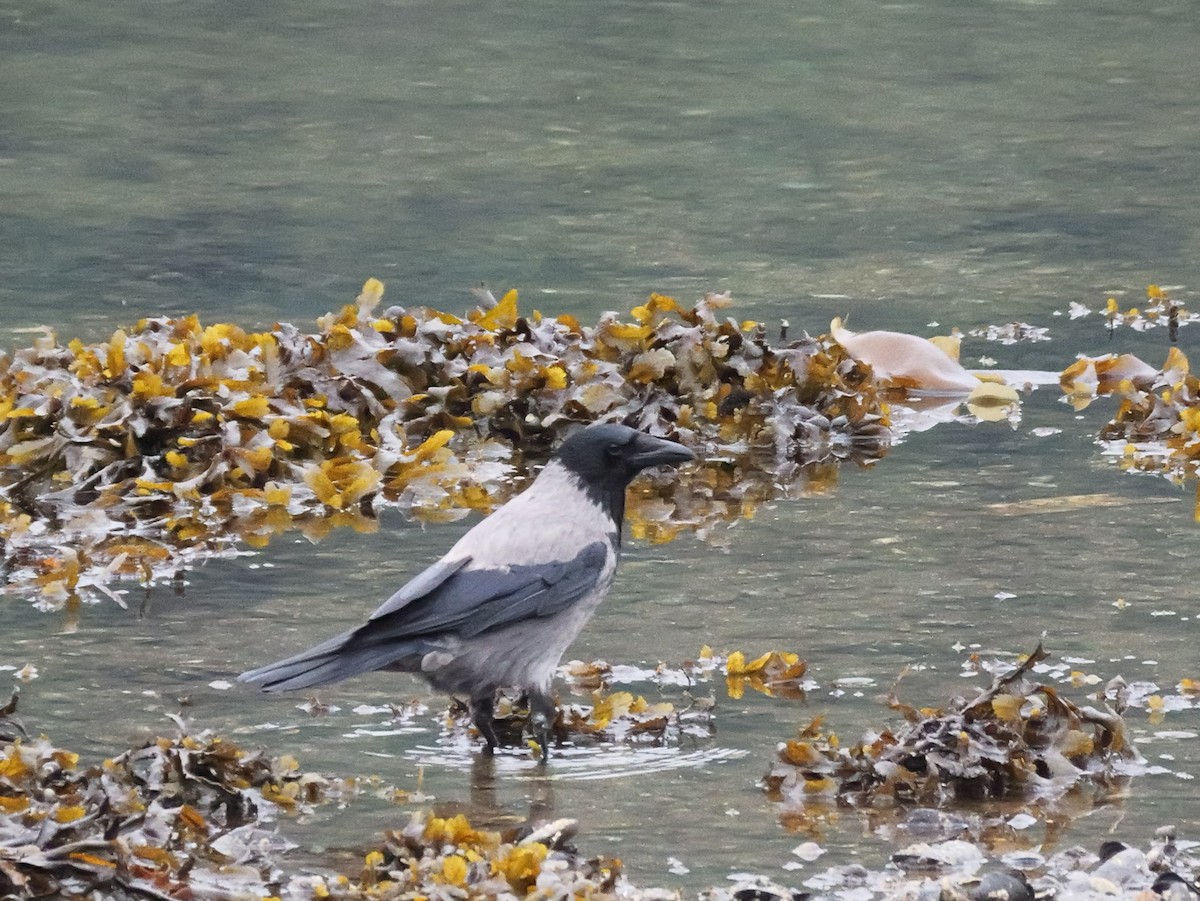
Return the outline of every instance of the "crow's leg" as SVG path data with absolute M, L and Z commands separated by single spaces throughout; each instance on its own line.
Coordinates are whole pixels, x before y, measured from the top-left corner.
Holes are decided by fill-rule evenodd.
M 557 715 L 557 706 L 553 696 L 548 689 L 531 689 L 529 693 L 529 706 L 531 731 L 541 747 L 541 759 L 544 764 L 548 759 L 553 726 Z
M 470 710 L 473 723 L 485 740 L 484 755 L 492 756 L 498 744 L 494 721 L 495 698 L 493 692 L 482 696 L 472 696 L 470 703 Z

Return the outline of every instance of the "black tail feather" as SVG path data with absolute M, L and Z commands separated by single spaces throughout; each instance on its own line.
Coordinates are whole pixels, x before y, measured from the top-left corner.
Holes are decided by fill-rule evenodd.
M 320 687 L 340 681 L 351 676 L 383 668 L 394 667 L 399 659 L 410 655 L 414 649 L 392 643 L 367 644 L 351 641 L 360 630 L 352 630 L 289 658 L 242 673 L 238 678 L 239 682 L 261 685 L 263 691 L 281 691 Z

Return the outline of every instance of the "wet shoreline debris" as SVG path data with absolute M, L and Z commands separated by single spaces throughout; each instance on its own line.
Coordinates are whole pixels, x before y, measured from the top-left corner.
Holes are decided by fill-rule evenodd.
M 515 290 L 491 307 L 460 316 L 420 306 L 392 306 L 378 312 L 384 286 L 372 278 L 354 304 L 320 318 L 312 334 L 285 322 L 255 333 L 226 322 L 205 326 L 195 317 L 146 319 L 100 343 L 59 342 L 50 331 L 31 346 L 0 358 L 0 565 L 7 586 L 47 608 L 122 597 L 112 586 L 124 580 L 150 585 L 178 579 L 184 566 L 242 544 L 259 548 L 280 532 L 300 528 L 315 538 L 339 525 L 371 530 L 379 508 L 392 507 L 411 517 L 446 519 L 489 510 L 510 497 L 568 426 L 611 417 L 692 446 L 705 461 L 675 485 L 643 485 L 630 500 L 631 531 L 650 540 L 666 541 L 685 529 L 707 534 L 772 498 L 836 476 L 836 460 L 871 461 L 885 453 L 892 437 L 869 370 L 831 339 L 804 337 L 772 347 L 759 324 L 728 318 L 729 296 L 710 294 L 690 309 L 657 293 L 623 318 L 609 312 L 588 328 L 571 316 L 519 315 Z
M 972 842 L 960 840 L 917 841 L 893 853 L 886 866 L 875 870 L 855 863 L 831 867 L 799 879 L 800 889 L 764 875 L 744 874 L 731 886 L 700 892 L 700 901 L 797 901 L 822 898 L 852 898 L 856 901 L 1051 901 L 1099 901 L 1121 897 L 1133 901 L 1191 901 L 1200 895 L 1196 874 L 1200 871 L 1200 842 L 1177 837 L 1176 826 L 1159 827 L 1144 850 L 1116 840 L 1106 841 L 1094 852 L 1076 845 L 1051 854 L 1023 850 L 991 855 Z
M 302 866 L 289 861 L 288 819 L 327 801 L 349 803 L 366 785 L 303 771 L 290 756 L 273 759 L 206 732 L 195 733 L 180 719 L 175 737 L 158 738 L 95 765 L 84 766 L 76 754 L 12 727 L 17 705 L 11 700 L 0 717 L 0 750 L 0 894 L 17 898 L 66 897 L 97 899 L 347 899 L 579 898 L 602 901 L 679 901 L 688 895 L 678 889 L 640 887 L 630 882 L 619 859 L 582 853 L 576 846 L 577 822 L 552 815 L 499 829 L 478 828 L 461 813 L 399 812 L 407 822 L 365 842 L 359 867 L 323 866 L 307 856 Z M 824 851 L 812 841 L 798 848 L 788 876 L 756 874 L 763 861 L 750 859 L 727 883 L 697 893 L 700 901 L 737 901 L 837 897 L 961 901 L 995 898 L 1095 899 L 1117 897 L 1190 899 L 1200 871 L 1200 843 L 1177 836 L 1173 826 L 1160 829 L 1145 851 L 1121 842 L 1108 842 L 1095 853 L 1079 847 L 1022 849 L 1009 842 L 998 851 L 924 818 L 911 817 L 905 828 L 909 840 L 878 870 L 855 863 L 809 867 Z M 976 704 L 1012 696 L 1001 692 L 984 692 Z M 1010 689 L 1018 677 L 1011 674 L 998 680 Z M 943 811 L 923 810 L 953 818 L 950 802 Z
M 507 834 L 473 828 L 464 816 L 413 815 L 405 826 L 384 833 L 382 847 L 365 852 L 361 871 L 352 875 L 329 870 L 288 874 L 283 868 L 285 854 L 296 847 L 275 828 L 279 816 L 310 810 L 315 803 L 352 796 L 357 784 L 302 771 L 293 757 L 272 759 L 205 732 L 194 734 L 180 720 L 175 738 L 160 738 L 96 765 L 82 768 L 77 754 L 54 746 L 46 739 L 15 738 L 0 746 L 0 895 L 29 899 L 47 897 L 156 899 L 313 898 L 460 898 L 469 890 L 474 897 L 612 897 L 621 872 L 619 860 L 581 857 L 569 844 L 575 823 L 561 819 Z M 12 702 L 1 723 L 16 711 Z
M 302 772 L 293 758 L 270 759 L 260 751 L 246 751 L 207 732 L 194 734 L 179 720 L 179 732 L 174 738 L 159 738 L 95 765 L 81 767 L 79 756 L 40 737 L 16 736 L 0 744 L 0 892 L 26 898 L 56 897 L 213 898 L 274 894 L 267 890 L 278 883 L 276 856 L 293 846 L 272 828 L 279 812 L 305 809 L 323 800 L 354 792 L 353 783 Z M 0 729 L 16 710 L 15 701 L 9 701 Z

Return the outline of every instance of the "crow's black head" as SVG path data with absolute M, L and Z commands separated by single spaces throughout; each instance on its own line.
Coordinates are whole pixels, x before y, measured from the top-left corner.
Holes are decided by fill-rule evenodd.
M 626 426 L 614 423 L 602 423 L 591 425 L 574 433 L 563 442 L 554 454 L 554 459 L 575 475 L 590 497 L 610 511 L 615 522 L 619 524 L 623 516 L 625 488 L 634 477 L 644 469 L 660 465 L 672 465 L 695 459 L 695 454 L 683 445 L 647 434 Z

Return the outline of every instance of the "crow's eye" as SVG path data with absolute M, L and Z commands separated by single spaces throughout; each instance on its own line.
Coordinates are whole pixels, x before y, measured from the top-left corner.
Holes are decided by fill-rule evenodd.
M 621 445 L 615 444 L 610 444 L 605 449 L 605 453 L 608 459 L 613 460 L 620 458 L 622 454 L 622 449 Z

